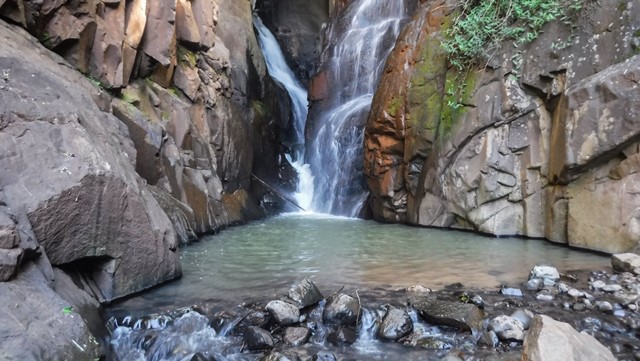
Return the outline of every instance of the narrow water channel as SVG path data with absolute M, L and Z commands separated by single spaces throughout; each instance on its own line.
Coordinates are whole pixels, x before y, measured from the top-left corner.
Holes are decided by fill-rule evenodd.
M 204 237 L 201 241 L 182 249 L 181 254 L 184 276 L 180 279 L 115 306 L 113 311 L 143 313 L 153 312 L 161 308 L 187 306 L 202 300 L 211 300 L 226 304 L 232 304 L 255 298 L 262 298 L 285 292 L 295 282 L 308 277 L 323 290 L 332 291 L 344 286 L 348 289 L 371 289 L 377 287 L 396 289 L 418 284 L 436 289 L 458 281 L 471 288 L 492 288 L 501 284 L 516 285 L 526 280 L 527 274 L 533 265 L 547 262 L 562 271 L 577 269 L 596 269 L 605 267 L 610 263 L 607 257 L 571 249 L 540 240 L 486 237 L 466 232 L 420 228 L 324 215 L 292 213 L 226 230 L 216 235 Z

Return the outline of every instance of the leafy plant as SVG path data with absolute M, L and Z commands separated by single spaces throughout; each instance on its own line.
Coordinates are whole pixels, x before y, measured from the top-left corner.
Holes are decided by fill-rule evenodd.
M 70 315 L 73 311 L 73 307 L 71 306 L 65 306 L 67 307 L 63 307 L 62 312 L 65 315 Z
M 545 24 L 556 19 L 566 19 L 569 12 L 577 12 L 582 8 L 584 0 L 465 0 L 460 6 L 460 11 L 450 28 L 445 31 L 446 40 L 441 45 L 447 53 L 451 64 L 463 71 L 479 60 L 488 60 L 504 40 L 512 39 L 516 45 L 524 44 L 532 41 L 537 38 Z

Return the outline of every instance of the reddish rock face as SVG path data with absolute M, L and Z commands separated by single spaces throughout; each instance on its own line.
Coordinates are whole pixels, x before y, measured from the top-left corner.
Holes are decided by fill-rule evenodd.
M 449 23 L 440 1 L 426 1 L 401 37 L 387 64 L 386 73 L 376 94 L 366 130 L 365 149 L 365 170 L 372 193 L 373 214 L 377 219 L 423 225 L 472 229 L 493 234 L 509 234 L 542 237 L 580 247 L 610 252 L 637 249 L 640 236 L 638 217 L 640 201 L 633 195 L 638 184 L 634 174 L 640 128 L 636 123 L 638 98 L 636 80 L 639 57 L 633 56 L 638 47 L 634 31 L 640 27 L 636 9 L 610 2 L 600 11 L 582 10 L 591 14 L 572 28 L 560 22 L 547 24 L 538 38 L 531 43 L 515 49 L 508 41 L 486 66 L 460 76 L 448 68 L 440 45 L 442 34 L 438 27 Z M 454 93 L 461 107 L 453 109 L 449 104 L 450 93 Z M 559 48 L 557 39 L 572 39 Z M 448 81 L 455 85 L 448 90 Z

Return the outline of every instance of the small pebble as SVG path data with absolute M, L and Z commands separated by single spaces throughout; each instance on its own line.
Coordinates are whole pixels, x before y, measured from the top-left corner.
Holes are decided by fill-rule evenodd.
M 595 290 L 597 290 L 601 289 L 606 286 L 606 283 L 604 281 L 600 280 L 596 280 L 591 283 L 591 287 Z
M 536 297 L 537 300 L 542 301 L 553 301 L 554 299 L 555 298 L 551 295 L 545 294 L 538 294 Z
M 584 293 L 574 288 L 570 289 L 569 289 L 567 293 L 572 297 L 575 298 L 580 298 L 584 296 Z
M 635 304 L 630 304 L 627 306 L 629 310 L 634 311 L 636 311 L 638 308 L 639 307 Z
M 608 284 L 602 288 L 603 291 L 612 293 L 615 292 L 622 290 L 622 286 L 621 286 L 617 284 Z
M 603 312 L 609 312 L 613 310 L 613 307 L 611 303 L 607 301 L 597 301 L 596 304 L 596 308 L 597 306 L 599 310 Z
M 593 308 L 593 305 L 590 300 L 585 298 L 585 299 L 582 300 L 582 303 L 588 308 Z
M 587 306 L 582 303 L 577 303 L 573 305 L 573 310 L 578 311 L 583 311 L 586 307 Z
M 619 309 L 620 310 L 615 310 L 613 314 L 617 317 L 625 317 L 626 313 L 626 311 L 625 310 Z
M 523 297 L 523 294 L 521 290 L 517 288 L 502 288 L 500 291 L 502 295 L 513 297 Z
M 570 288 L 567 284 L 563 283 L 558 283 L 557 286 L 558 290 L 562 293 L 566 293 L 569 292 Z

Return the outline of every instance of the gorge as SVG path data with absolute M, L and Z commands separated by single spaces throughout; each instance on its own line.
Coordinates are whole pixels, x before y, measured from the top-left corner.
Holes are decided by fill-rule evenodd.
M 149 359 L 139 348 L 151 339 L 170 344 L 178 339 L 145 333 L 124 351 L 103 316 L 143 315 L 202 302 L 212 307 L 193 319 L 182 313 L 166 322 L 193 327 L 223 343 L 206 318 L 239 300 L 269 297 L 308 276 L 324 291 L 342 285 L 359 296 L 378 287 L 405 288 L 419 283 L 439 289 L 457 282 L 482 290 L 521 283 L 532 266 L 547 261 L 564 271 L 607 269 L 605 257 L 559 246 L 607 253 L 637 252 L 640 238 L 639 149 L 640 8 L 633 2 L 580 0 L 563 15 L 549 20 L 525 43 L 506 38 L 489 56 L 466 70 L 457 69 L 443 46 L 460 16 L 458 3 L 446 0 L 164 0 L 155 2 L 144 0 L 0 0 L 0 359 L 33 360 Z M 362 320 L 358 319 L 358 346 L 390 347 L 395 358 L 421 359 L 419 352 L 379 343 L 371 332 L 386 313 L 365 307 Z M 605 314 L 610 323 L 635 321 L 634 301 L 613 301 L 626 315 Z M 216 359 L 261 359 L 262 353 L 245 354 L 234 339 Z M 159 359 L 190 360 L 200 352 L 176 345 Z M 587 289 L 597 293 L 593 281 L 623 282 L 628 275 L 587 274 Z M 469 338 L 455 334 L 450 347 L 463 350 Z M 360 350 L 344 358 L 375 358 Z M 637 345 L 630 341 L 629 351 L 613 351 L 627 358 Z M 430 327 L 412 313 L 414 327 Z M 531 303 L 548 288 L 524 297 Z M 199 277 L 220 283 L 197 286 Z M 154 290 L 148 289 L 181 277 L 185 278 Z M 575 306 L 579 300 L 556 297 Z M 636 329 L 625 323 L 623 335 Z M 525 241 L 511 236 L 547 239 Z M 354 219 L 369 218 L 394 225 Z M 136 334 L 134 326 L 119 330 Z

